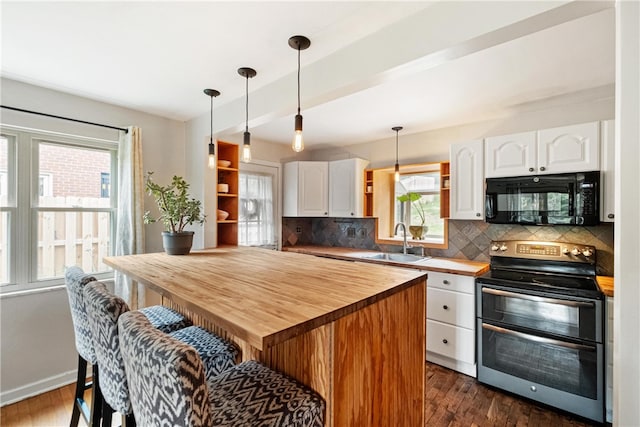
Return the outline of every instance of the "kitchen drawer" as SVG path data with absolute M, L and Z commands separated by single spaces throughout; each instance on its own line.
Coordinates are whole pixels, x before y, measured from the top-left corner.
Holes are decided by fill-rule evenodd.
M 465 276 L 447 273 L 434 272 L 430 271 L 428 272 L 427 287 L 435 287 L 448 290 L 461 292 L 474 295 L 475 278 L 471 276 Z
M 444 356 L 471 364 L 475 363 L 475 335 L 473 330 L 454 326 L 436 321 L 432 320 L 427 320 L 427 342 L 426 347 L 427 351 L 437 353 Z
M 465 293 L 455 292 L 444 290 L 437 288 L 427 288 L 427 308 L 426 315 L 428 319 L 436 320 L 458 326 L 473 330 L 475 325 L 475 312 L 474 295 Z

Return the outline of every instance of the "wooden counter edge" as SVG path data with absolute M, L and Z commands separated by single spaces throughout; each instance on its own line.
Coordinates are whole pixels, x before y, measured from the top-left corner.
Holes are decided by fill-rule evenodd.
M 614 297 L 614 278 L 610 276 L 597 276 L 596 279 L 601 291 L 608 297 Z

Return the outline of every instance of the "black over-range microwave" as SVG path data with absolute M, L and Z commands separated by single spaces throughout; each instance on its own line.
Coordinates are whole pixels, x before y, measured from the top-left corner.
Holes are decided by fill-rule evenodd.
M 530 176 L 495 178 L 486 178 L 485 218 L 487 222 L 502 224 L 558 224 L 597 225 L 599 221 L 599 203 L 600 171 Z

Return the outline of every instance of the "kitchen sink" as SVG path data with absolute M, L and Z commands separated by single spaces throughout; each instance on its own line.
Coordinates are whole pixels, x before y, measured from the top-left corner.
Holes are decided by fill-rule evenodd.
M 416 255 L 409 254 L 393 253 L 377 253 L 375 254 L 362 256 L 363 259 L 376 260 L 396 262 L 403 263 L 414 263 L 431 258 L 429 257 L 424 257 Z

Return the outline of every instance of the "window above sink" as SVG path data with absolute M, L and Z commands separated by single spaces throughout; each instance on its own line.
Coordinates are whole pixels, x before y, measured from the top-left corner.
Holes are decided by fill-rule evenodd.
M 445 249 L 448 245 L 448 225 L 447 220 L 449 209 L 449 162 L 427 163 L 401 166 L 400 171 L 401 177 L 399 183 L 394 181 L 394 168 L 387 168 L 368 170 L 364 173 L 367 179 L 365 198 L 370 200 L 365 205 L 367 209 L 364 215 L 377 217 L 377 227 L 376 244 L 402 245 L 404 239 L 402 227 L 398 227 L 398 234 L 394 233 L 395 224 L 402 222 L 407 226 L 407 237 L 409 245 Z M 410 226 L 415 233 L 419 233 L 423 215 L 427 230 L 420 240 L 412 238 Z M 398 200 L 398 196 L 406 195 L 413 192 L 411 201 L 404 197 L 404 201 Z

